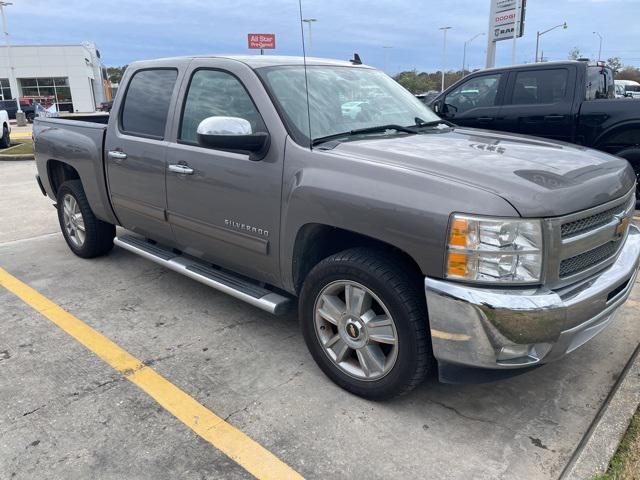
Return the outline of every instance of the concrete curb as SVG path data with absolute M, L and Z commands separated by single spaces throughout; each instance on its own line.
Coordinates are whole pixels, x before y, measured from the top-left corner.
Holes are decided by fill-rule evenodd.
M 0 154 L 0 161 L 17 161 L 30 160 L 34 160 L 34 155 L 32 154 L 24 154 L 8 155 Z
M 640 403 L 640 344 L 634 352 L 579 445 L 576 449 L 569 462 L 560 476 L 560 480 L 580 480 L 593 478 L 596 474 L 605 473 L 608 467 L 609 463 L 628 427 L 630 422 Z

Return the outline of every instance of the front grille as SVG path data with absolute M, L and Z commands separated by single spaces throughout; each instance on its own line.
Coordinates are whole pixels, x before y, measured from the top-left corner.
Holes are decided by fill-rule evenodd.
M 623 213 L 625 210 L 626 203 L 622 203 L 605 211 L 590 216 L 566 223 L 561 226 L 561 237 L 566 238 L 587 231 L 595 229 L 610 222 L 616 214 Z
M 559 274 L 560 278 L 566 277 L 589 268 L 609 258 L 615 254 L 619 246 L 620 242 L 619 240 L 609 242 L 591 250 L 566 259 L 561 261 Z

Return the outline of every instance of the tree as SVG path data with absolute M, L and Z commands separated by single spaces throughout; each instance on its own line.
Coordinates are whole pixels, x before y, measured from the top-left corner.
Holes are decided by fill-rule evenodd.
M 607 62 L 608 66 L 613 70 L 614 74 L 618 74 L 624 67 L 620 58 L 618 57 L 612 57 L 607 60 Z
M 569 52 L 569 56 L 568 58 L 572 60 L 577 60 L 581 58 L 582 58 L 582 53 L 579 47 L 577 46 L 576 46 Z
M 128 65 L 123 65 L 125 66 L 115 67 L 107 67 L 107 72 L 108 78 L 111 83 L 119 83 L 121 80 L 125 70 L 126 70 L 127 66 Z
M 615 78 L 621 80 L 631 80 L 640 82 L 640 69 L 635 67 L 629 66 L 625 66 L 620 72 L 615 75 Z

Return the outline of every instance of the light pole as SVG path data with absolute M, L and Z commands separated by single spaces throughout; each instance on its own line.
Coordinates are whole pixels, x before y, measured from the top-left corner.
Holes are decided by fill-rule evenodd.
M 384 49 L 384 72 L 388 74 L 388 69 L 389 51 L 394 47 L 390 46 L 385 46 L 381 47 Z
M 313 18 L 308 18 L 301 20 L 306 23 L 307 23 L 308 29 L 309 48 L 309 52 L 311 53 L 313 48 L 312 45 L 312 31 L 311 24 L 318 21 L 317 19 Z
M 597 35 L 599 38 L 599 46 L 598 61 L 602 60 L 601 59 L 602 51 L 603 37 L 599 32 L 595 32 L 594 30 L 593 34 Z
M 465 75 L 466 62 L 466 58 L 467 46 L 474 40 L 480 36 L 485 35 L 485 33 L 481 32 L 472 37 L 464 43 L 463 52 L 462 73 L 462 77 L 466 76 Z
M 563 29 L 567 29 L 568 27 L 567 23 L 565 21 L 563 24 L 557 25 L 542 32 L 538 31 L 537 33 L 536 46 L 536 52 L 535 61 L 537 64 L 538 60 L 539 42 L 541 36 L 551 31 L 562 27 Z
M 446 57 L 447 35 L 447 31 L 453 27 L 447 26 L 446 27 L 442 27 L 438 29 L 443 31 L 443 45 L 442 72 L 441 91 L 444 91 L 445 85 L 445 79 L 446 61 Z
M 13 4 L 10 2 L 0 1 L 0 13 L 2 17 L 2 25 L 6 44 L 8 61 L 10 82 L 11 91 L 13 92 L 15 87 L 15 94 L 17 106 L 17 112 L 23 113 L 22 112 L 20 105 L 19 97 L 17 87 L 17 81 L 15 78 L 15 74 L 13 65 L 12 60 L 10 48 L 10 42 L 6 19 L 4 8 Z

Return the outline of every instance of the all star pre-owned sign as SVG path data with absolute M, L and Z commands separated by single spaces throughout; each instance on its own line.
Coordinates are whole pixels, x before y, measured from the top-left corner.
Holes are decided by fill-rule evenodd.
M 521 37 L 524 32 L 524 23 L 526 7 L 526 0 L 491 0 L 491 15 L 489 33 L 490 39 L 494 42 L 507 39 L 513 39 L 516 27 L 518 28 L 516 36 Z
M 248 49 L 275 49 L 275 34 L 271 33 L 248 33 Z

